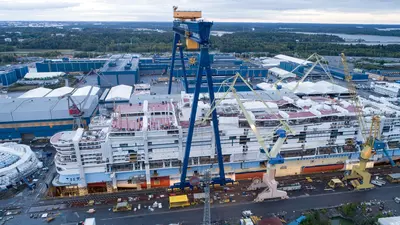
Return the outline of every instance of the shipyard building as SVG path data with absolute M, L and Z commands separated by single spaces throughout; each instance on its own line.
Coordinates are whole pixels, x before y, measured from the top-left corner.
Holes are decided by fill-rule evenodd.
M 155 55 L 151 57 L 142 57 L 136 54 L 117 54 L 105 59 L 75 60 L 70 59 L 52 60 L 46 60 L 42 62 L 36 63 L 37 72 L 86 72 L 94 69 L 98 69 L 98 85 L 103 88 L 110 88 L 117 85 L 128 85 L 132 86 L 138 83 L 141 76 L 164 75 L 164 80 L 167 81 L 170 71 L 171 56 L 163 56 Z M 233 76 L 238 72 L 250 80 L 260 80 L 267 77 L 267 69 L 255 64 L 238 59 L 232 54 L 211 54 L 210 59 L 212 63 L 212 70 L 214 77 L 215 86 L 217 87 L 226 79 Z M 194 90 L 195 77 L 197 70 L 197 66 L 199 54 L 195 53 L 189 53 L 184 57 L 185 69 L 188 79 L 189 86 L 187 92 L 191 94 Z M 180 60 L 176 60 L 173 77 L 183 83 L 183 68 Z M 237 89 L 240 91 L 249 90 L 243 83 L 238 82 Z M 207 90 L 205 82 L 202 86 L 203 93 Z
M 5 86 L 9 86 L 13 84 L 25 76 L 28 72 L 28 67 L 24 65 L 12 65 L 14 66 L 10 66 L 0 67 L 0 85 Z
M 72 91 L 72 89 L 63 87 L 63 88 L 53 90 L 45 88 L 38 88 L 29 91 L 17 98 L 11 99 L 4 98 L 0 99 L 1 108 L 0 109 L 0 140 L 17 140 L 22 139 L 31 140 L 37 137 L 50 137 L 55 133 L 59 131 L 72 129 L 73 119 L 68 112 L 68 103 L 66 98 L 59 98 L 63 95 Z M 87 99 L 82 108 L 84 112 L 83 119 L 83 124 L 89 124 L 91 117 L 97 112 L 98 106 L 98 100 L 99 88 L 87 86 L 79 89 L 71 96 L 77 102 L 82 102 Z

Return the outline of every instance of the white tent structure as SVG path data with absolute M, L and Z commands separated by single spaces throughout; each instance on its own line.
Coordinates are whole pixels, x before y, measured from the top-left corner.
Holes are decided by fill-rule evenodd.
M 73 88 L 69 87 L 61 87 L 56 89 L 55 89 L 51 91 L 51 92 L 46 95 L 46 97 L 60 97 L 72 92 L 73 90 Z
M 274 58 L 286 61 L 292 62 L 297 64 L 306 65 L 311 64 L 314 62 L 304 60 L 304 59 L 297 58 L 285 55 L 279 54 L 280 55 L 276 55 Z
M 96 95 L 97 95 L 100 89 L 99 87 L 93 86 L 87 86 L 79 88 L 71 95 L 75 97 L 78 96 L 86 96 L 90 93 L 91 96 Z
M 64 72 L 33 72 L 29 72 L 25 75 L 24 79 L 28 80 L 39 79 L 49 79 L 56 78 L 62 76 L 66 75 L 65 74 Z
M 106 102 L 110 101 L 129 100 L 132 93 L 133 88 L 132 86 L 124 85 L 120 85 L 112 87 L 105 100 Z
M 291 77 L 295 78 L 296 76 L 297 75 L 293 73 L 282 69 L 277 67 L 273 67 L 273 68 L 268 69 L 268 74 L 273 75 L 279 78 L 279 79 L 283 79 L 286 78 Z
M 41 87 L 37 88 L 30 90 L 26 92 L 17 98 L 38 98 L 46 96 L 48 93 L 52 91 L 53 90 L 46 88 Z

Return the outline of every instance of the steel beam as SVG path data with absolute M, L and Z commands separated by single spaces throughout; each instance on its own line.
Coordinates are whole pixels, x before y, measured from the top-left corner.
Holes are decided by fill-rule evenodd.
M 216 149 L 218 158 L 219 169 L 220 179 L 223 186 L 225 183 L 225 175 L 224 168 L 222 151 L 220 138 L 219 131 L 218 119 L 216 109 L 212 111 L 212 118 Z M 213 86 L 212 73 L 210 62 L 209 52 L 208 51 L 208 47 L 201 49 L 201 53 L 200 57 L 202 62 L 206 64 L 203 66 L 205 66 L 207 74 L 206 76 L 207 78 L 209 96 L 210 104 L 210 108 L 213 109 L 215 105 L 215 103 L 214 99 L 215 99 Z
M 179 48 L 181 61 L 183 74 L 184 81 L 185 87 L 185 91 L 188 92 L 188 84 L 186 70 L 184 60 L 183 48 L 181 45 Z
M 181 176 L 180 183 L 182 190 L 184 187 L 186 182 L 186 178 L 188 165 L 189 158 L 193 135 L 195 125 L 198 102 L 200 91 L 203 72 L 203 67 L 199 66 L 196 77 L 196 82 L 194 95 L 193 99 L 192 108 L 189 120 L 188 136 L 187 137 L 184 156 L 183 166 Z
M 175 58 L 177 45 L 180 39 L 180 35 L 177 33 L 175 33 L 174 36 L 173 44 L 172 49 L 171 65 L 170 72 L 169 83 L 168 90 L 168 94 L 171 94 L 172 84 L 173 75 L 175 63 Z

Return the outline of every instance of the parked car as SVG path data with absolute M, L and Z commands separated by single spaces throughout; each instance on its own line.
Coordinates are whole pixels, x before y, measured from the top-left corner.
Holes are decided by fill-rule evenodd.
M 376 180 L 372 180 L 371 183 L 372 184 L 376 186 L 379 186 L 380 187 L 386 184 L 384 181 Z

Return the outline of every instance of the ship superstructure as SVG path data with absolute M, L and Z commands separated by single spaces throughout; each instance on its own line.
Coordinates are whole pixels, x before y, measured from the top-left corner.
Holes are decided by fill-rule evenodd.
M 109 117 L 94 117 L 88 130 L 81 129 L 57 133 L 50 140 L 57 152 L 55 161 L 58 175 L 52 184 L 72 190 L 79 190 L 82 194 L 96 190 L 111 191 L 118 189 L 132 188 L 165 187 L 178 181 L 182 164 L 193 95 L 183 93 L 179 95 L 140 95 L 132 97 L 129 104 L 118 105 Z M 280 92 L 271 90 L 258 92 L 261 99 L 252 92 L 243 92 L 239 94 L 246 109 L 254 119 L 259 130 L 268 145 L 272 146 L 278 137 L 273 134 L 280 124 L 279 120 L 285 120 L 295 132 L 289 135 L 282 147 L 281 154 L 287 160 L 276 170 L 277 176 L 332 170 L 346 169 L 356 163 L 360 150 L 357 142 L 362 141 L 354 107 L 347 101 L 316 96 L 300 98 L 290 92 Z M 228 95 L 217 108 L 224 165 L 227 177 L 238 179 L 260 176 L 264 171 L 266 156 L 260 152 L 260 147 L 236 101 Z M 202 94 L 200 98 L 190 156 L 188 176 L 196 175 L 210 168 L 213 175 L 218 174 L 214 137 L 209 117 L 204 119 L 210 107 L 207 94 Z M 379 103 L 370 101 L 365 109 L 371 113 L 378 109 L 383 118 L 381 130 L 384 138 L 391 143 L 389 147 L 397 148 L 399 141 L 394 135 L 400 128 L 397 115 L 388 108 L 379 108 Z M 391 154 L 395 156 L 396 152 L 391 149 Z M 223 95 L 216 94 L 217 99 Z M 372 161 L 368 166 L 374 166 Z

